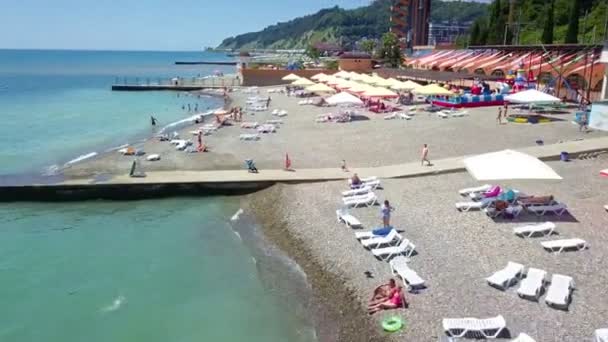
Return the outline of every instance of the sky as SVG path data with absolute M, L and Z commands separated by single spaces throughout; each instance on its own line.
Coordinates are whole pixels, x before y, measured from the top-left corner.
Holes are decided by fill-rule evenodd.
M 323 8 L 338 6 L 345 8 L 353 8 L 369 4 L 370 0 L 0 0 L 0 48 L 27 49 L 81 49 L 104 50 L 159 50 L 178 51 L 199 50 L 206 46 L 216 47 L 223 39 L 237 34 L 260 30 L 269 25 L 289 20 L 302 15 L 311 14 Z

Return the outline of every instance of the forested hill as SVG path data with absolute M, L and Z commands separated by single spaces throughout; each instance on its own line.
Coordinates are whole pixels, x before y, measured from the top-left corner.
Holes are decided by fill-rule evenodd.
M 304 48 L 312 42 L 338 42 L 347 47 L 361 38 L 378 38 L 389 29 L 390 6 L 391 0 L 377 0 L 368 6 L 350 10 L 346 10 L 336 7 L 322 10 L 317 13 L 270 26 L 258 32 L 247 33 L 225 39 L 217 48 L 223 49 L 245 49 L 262 48 L 285 49 Z M 449 21 L 463 22 L 472 21 L 486 14 L 487 4 L 473 2 L 432 0 L 431 20 L 434 22 Z

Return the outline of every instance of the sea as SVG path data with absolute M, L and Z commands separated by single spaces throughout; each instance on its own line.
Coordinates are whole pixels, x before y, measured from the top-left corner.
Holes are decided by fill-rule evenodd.
M 240 210 L 240 199 L 235 197 L 175 198 L 138 201 L 94 201 L 59 203 L 0 203 L 0 341 L 22 342 L 45 341 L 144 341 L 148 342 L 231 341 L 265 342 L 280 341 L 308 342 L 317 340 L 310 312 L 311 291 L 304 274 L 297 265 L 265 240 L 254 218 Z M 49 51 L 26 50 L 0 50 L 0 180 L 3 184 L 60 174 L 63 167 L 91 158 L 125 144 L 148 138 L 164 127 L 185 121 L 194 114 L 187 111 L 187 104 L 202 111 L 219 107 L 222 103 L 217 99 L 170 92 L 111 92 L 111 84 L 125 80 L 207 76 L 220 73 L 235 73 L 234 66 L 173 65 L 176 60 L 228 60 L 224 54 L 203 52 Z M 151 127 L 150 114 L 160 121 L 156 128 Z

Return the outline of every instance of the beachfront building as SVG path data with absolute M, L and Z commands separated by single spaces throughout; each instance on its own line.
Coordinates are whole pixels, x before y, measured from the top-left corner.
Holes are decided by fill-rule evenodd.
M 339 66 L 340 70 L 360 72 L 364 73 L 369 72 L 373 69 L 373 60 L 370 54 L 359 52 L 348 52 L 341 55 L 339 61 Z
M 405 64 L 413 70 L 422 70 L 484 76 L 491 76 L 504 80 L 514 79 L 524 88 L 536 87 L 552 93 L 556 96 L 573 100 L 584 98 L 595 100 L 599 99 L 605 76 L 605 65 L 600 62 L 601 45 L 554 44 L 556 45 L 501 46 L 472 46 L 467 49 L 434 50 L 406 59 Z

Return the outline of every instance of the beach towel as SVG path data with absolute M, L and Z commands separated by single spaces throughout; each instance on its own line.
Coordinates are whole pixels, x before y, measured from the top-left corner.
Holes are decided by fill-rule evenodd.
M 383 227 L 377 228 L 373 230 L 372 231 L 373 234 L 379 236 L 385 236 L 389 234 L 389 232 L 394 228 L 391 226 L 387 226 L 389 227 Z

